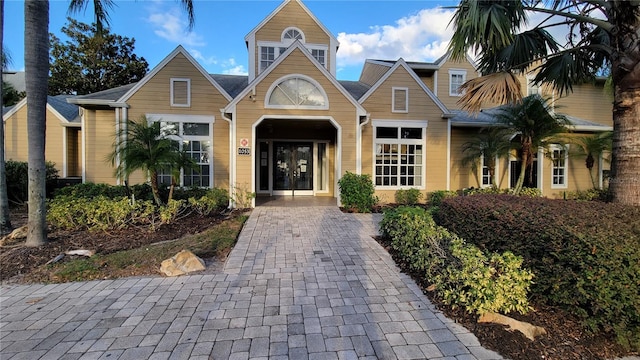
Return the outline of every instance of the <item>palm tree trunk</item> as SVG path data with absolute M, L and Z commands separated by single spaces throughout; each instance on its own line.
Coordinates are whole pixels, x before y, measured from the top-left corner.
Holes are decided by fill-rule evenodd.
M 12 229 L 10 218 L 8 199 L 8 194 L 6 178 L 6 170 L 4 145 L 5 141 L 4 126 L 4 120 L 0 125 L 0 236 L 10 232 Z M 0 0 L 0 59 L 4 59 L 3 37 L 4 15 L 4 0 Z M 0 87 L 0 113 L 4 106 L 2 99 L 3 99 L 2 86 Z M 4 64 L 2 64 L 0 71 L 0 85 L 3 83 L 3 78 Z
M 613 117 L 614 131 L 610 185 L 609 190 L 613 202 L 632 205 L 640 205 L 640 89 L 629 89 L 623 90 L 618 86 L 616 86 Z M 638 80 L 640 84 L 640 76 L 638 76 Z
M 28 161 L 28 229 L 26 246 L 39 246 L 45 244 L 47 240 L 46 207 L 45 133 L 46 127 L 46 112 L 49 64 L 49 40 L 48 35 L 49 13 L 49 0 L 25 0 L 25 73 L 27 99 Z
M 158 206 L 162 206 L 163 204 L 162 200 L 160 199 L 158 181 L 158 173 L 155 171 L 151 171 L 150 174 L 150 182 L 152 190 L 152 193 L 155 201 Z
M 518 195 L 521 191 L 523 187 L 524 182 L 526 175 L 527 163 L 529 159 L 528 158 L 528 152 L 527 152 L 523 150 L 521 165 L 521 168 L 517 183 L 513 191 L 513 195 Z

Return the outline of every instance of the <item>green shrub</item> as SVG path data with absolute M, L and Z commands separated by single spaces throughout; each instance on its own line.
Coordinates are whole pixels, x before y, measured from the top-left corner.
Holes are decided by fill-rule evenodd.
M 447 197 L 456 196 L 459 194 L 458 193 L 454 191 L 443 190 L 440 190 L 429 193 L 428 196 L 427 202 L 430 207 L 438 207 L 442 201 L 444 199 Z
M 510 251 L 524 258 L 524 266 L 533 270 L 536 280 L 532 288 L 534 295 L 547 304 L 560 306 L 581 317 L 587 327 L 593 331 L 613 331 L 621 344 L 640 350 L 640 261 L 640 208 L 597 202 L 585 202 L 516 197 L 505 195 L 494 196 L 479 195 L 446 199 L 435 216 L 436 222 L 484 249 L 497 252 Z
M 353 210 L 364 213 L 371 212 L 372 208 L 377 204 L 378 198 L 374 195 L 375 191 L 371 177 L 366 174 L 359 175 L 349 172 L 347 172 L 338 182 L 340 190 L 341 202 L 346 209 Z
M 581 190 L 575 191 L 567 192 L 564 196 L 566 200 L 591 201 L 602 201 L 604 202 L 608 200 L 608 194 L 607 190 L 601 189 L 588 189 L 590 190 L 580 191 Z
M 144 201 L 149 200 L 153 200 L 152 190 L 150 184 L 137 184 L 129 187 L 118 185 L 112 185 L 101 183 L 95 184 L 97 183 L 85 182 L 87 183 L 78 184 L 61 188 L 56 190 L 55 196 L 69 196 L 77 198 L 86 198 L 90 199 L 102 196 L 111 199 L 116 199 L 133 196 L 136 201 L 140 200 Z
M 228 206 L 229 198 L 227 191 L 223 189 L 216 188 L 206 191 L 204 195 L 197 199 L 194 197 L 190 197 L 188 200 L 189 206 L 200 215 L 209 215 L 212 213 L 216 213 L 224 209 Z
M 418 203 L 422 199 L 423 195 L 419 190 L 415 188 L 409 189 L 400 189 L 396 191 L 395 196 L 395 203 L 403 205 L 413 205 Z
M 533 188 L 523 187 L 518 195 L 518 196 L 527 197 L 542 197 L 542 193 L 540 189 L 536 188 Z
M 13 203 L 23 203 L 28 201 L 28 163 L 24 162 L 8 160 L 5 164 L 8 200 Z M 46 192 L 48 197 L 50 196 L 55 188 L 58 177 L 58 171 L 55 167 L 55 164 L 51 162 L 46 162 L 45 178 L 46 184 Z
M 452 235 L 449 248 L 450 255 L 443 273 L 435 277 L 435 285 L 444 302 L 454 307 L 463 306 L 467 311 L 482 314 L 488 312 L 496 312 L 507 313 L 515 311 L 524 314 L 530 310 L 527 296 L 529 288 L 532 284 L 533 272 L 521 268 L 523 259 L 509 252 L 505 252 L 501 254 L 493 253 L 488 257 L 477 247 L 466 243 L 456 236 Z
M 112 199 L 102 196 L 98 196 L 92 199 L 86 198 L 76 198 L 68 196 L 59 196 L 49 202 L 49 208 L 47 214 L 47 220 L 52 226 L 63 229 L 72 230 L 86 229 L 91 230 L 100 230 L 119 229 L 135 224 L 153 224 L 155 215 L 155 207 L 151 201 L 137 201 L 133 203 L 127 198 Z
M 502 189 L 497 187 L 491 186 L 492 187 L 476 188 L 475 187 L 464 189 L 463 191 L 464 195 L 468 195 L 489 194 L 508 194 L 510 191 L 510 189 Z
M 413 271 L 424 276 L 436 286 L 436 292 L 450 305 L 463 307 L 470 312 L 482 313 L 490 311 L 507 313 L 513 311 L 524 313 L 529 309 L 527 294 L 532 278 L 532 273 L 521 269 L 522 259 L 510 253 L 496 254 L 487 257 L 477 247 L 468 244 L 442 227 L 436 225 L 430 213 L 422 208 L 401 206 L 395 209 L 386 211 L 380 224 L 383 236 L 391 239 L 391 245 L 401 262 L 406 264 Z
M 160 207 L 158 211 L 160 217 L 161 223 L 166 224 L 174 222 L 178 217 L 180 215 L 184 212 L 187 201 L 183 200 L 176 200 L 172 199 L 167 202 L 167 204 Z

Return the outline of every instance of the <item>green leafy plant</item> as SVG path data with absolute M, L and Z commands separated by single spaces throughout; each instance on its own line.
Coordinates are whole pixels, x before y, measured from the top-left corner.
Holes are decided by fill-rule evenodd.
M 547 304 L 561 307 L 582 318 L 586 328 L 595 332 L 610 332 L 625 346 L 640 350 L 640 250 L 640 208 L 600 202 L 569 201 L 499 195 L 478 195 L 466 197 L 450 198 L 444 200 L 434 218 L 437 223 L 482 248 L 497 252 L 510 251 L 523 258 L 523 264 L 534 272 L 536 280 L 531 289 L 536 298 Z
M 423 196 L 419 189 L 414 188 L 409 189 L 400 189 L 396 191 L 395 196 L 395 203 L 403 205 L 413 205 L 419 203 Z
M 458 196 L 458 193 L 454 191 L 440 190 L 432 192 L 430 194 L 429 192 L 427 202 L 430 207 L 438 207 L 445 197 Z
M 183 200 L 178 200 L 170 199 L 166 205 L 159 207 L 158 212 L 160 217 L 161 223 L 165 224 L 174 222 L 179 216 L 181 214 L 184 212 L 187 201 Z
M 6 177 L 8 198 L 10 202 L 19 204 L 27 201 L 28 196 L 28 163 L 26 162 L 8 160 L 5 164 Z M 46 182 L 47 196 L 50 196 L 54 191 L 58 177 L 58 171 L 55 167 L 55 164 L 51 162 L 46 162 Z
M 378 198 L 374 195 L 375 191 L 370 175 L 366 174 L 358 175 L 347 171 L 338 182 L 342 204 L 347 209 L 365 213 L 371 212 L 373 207 L 378 203 Z
M 215 188 L 207 191 L 204 195 L 199 198 L 192 197 L 187 200 L 192 209 L 196 211 L 199 215 L 209 215 L 212 213 L 216 213 L 223 209 L 227 207 L 229 201 L 229 197 L 227 191 L 223 189 Z
M 248 184 L 238 184 L 234 186 L 233 197 L 232 195 L 233 201 L 238 208 L 251 208 L 253 199 L 257 196 L 255 192 L 250 192 L 248 189 Z

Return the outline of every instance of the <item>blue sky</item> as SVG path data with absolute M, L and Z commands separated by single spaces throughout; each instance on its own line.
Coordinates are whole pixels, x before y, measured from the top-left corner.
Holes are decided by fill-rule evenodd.
M 247 74 L 247 50 L 243 37 L 279 5 L 281 1 L 204 1 L 194 0 L 196 16 L 195 27 L 191 32 L 187 32 L 187 21 L 178 1 L 115 1 L 116 7 L 110 10 L 111 32 L 136 39 L 135 53 L 147 60 L 151 69 L 179 45 L 183 45 L 209 73 Z M 340 41 L 337 64 L 338 71 L 337 78 L 345 80 L 357 80 L 365 58 L 394 59 L 401 57 L 408 61 L 432 61 L 445 53 L 452 30 L 448 25 L 453 10 L 441 7 L 457 5 L 457 1 L 448 0 L 400 1 L 336 1 L 317 0 L 303 2 L 311 11 Z M 24 26 L 23 1 L 5 0 L 5 15 L 4 44 L 11 54 L 13 61 L 12 70 L 23 70 Z M 69 1 L 52 0 L 50 4 L 50 18 L 49 31 L 65 41 L 60 29 L 65 25 Z M 93 9 L 90 3 L 86 11 L 71 16 L 88 24 L 93 21 Z

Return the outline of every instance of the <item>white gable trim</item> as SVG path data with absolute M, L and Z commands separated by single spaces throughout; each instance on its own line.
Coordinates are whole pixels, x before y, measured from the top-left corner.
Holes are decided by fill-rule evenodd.
M 123 103 L 130 99 L 134 94 L 179 54 L 181 54 L 207 79 L 228 101 L 232 100 L 231 96 L 221 87 L 187 51 L 180 45 L 166 57 L 150 72 L 140 81 L 119 99 L 115 102 Z
M 338 44 L 337 38 L 321 23 L 301 1 L 297 0 L 285 0 L 273 11 L 265 18 L 245 36 L 245 41 L 249 42 L 250 39 L 255 39 L 255 33 L 263 27 L 267 23 L 288 4 L 292 1 L 296 1 L 301 7 L 320 28 L 330 37 L 331 41 L 331 45 L 336 44 Z
M 6 122 L 10 117 L 14 115 L 25 106 L 27 105 L 27 98 L 25 97 L 12 108 L 7 113 L 3 115 L 3 122 Z M 47 102 L 46 109 L 52 112 L 63 124 L 63 125 L 68 124 L 73 124 L 69 121 L 62 115 L 52 106 Z
M 402 66 L 407 72 L 416 82 L 423 90 L 427 95 L 441 110 L 445 115 L 450 113 L 449 109 L 445 106 L 429 88 L 420 80 L 416 74 L 406 63 L 401 57 L 365 94 L 359 100 L 360 104 L 363 104 L 365 100 L 374 93 L 398 68 Z
M 292 53 L 296 49 L 300 50 L 308 59 L 312 65 L 316 67 L 355 107 L 359 116 L 366 116 L 366 111 L 362 106 L 351 94 L 347 92 L 341 84 L 330 74 L 328 70 L 318 63 L 307 49 L 299 41 L 295 41 L 285 52 L 275 59 L 275 61 L 257 77 L 240 93 L 224 108 L 224 112 L 230 113 L 235 111 L 235 107 L 242 99 L 255 90 L 256 85 L 260 83 Z

